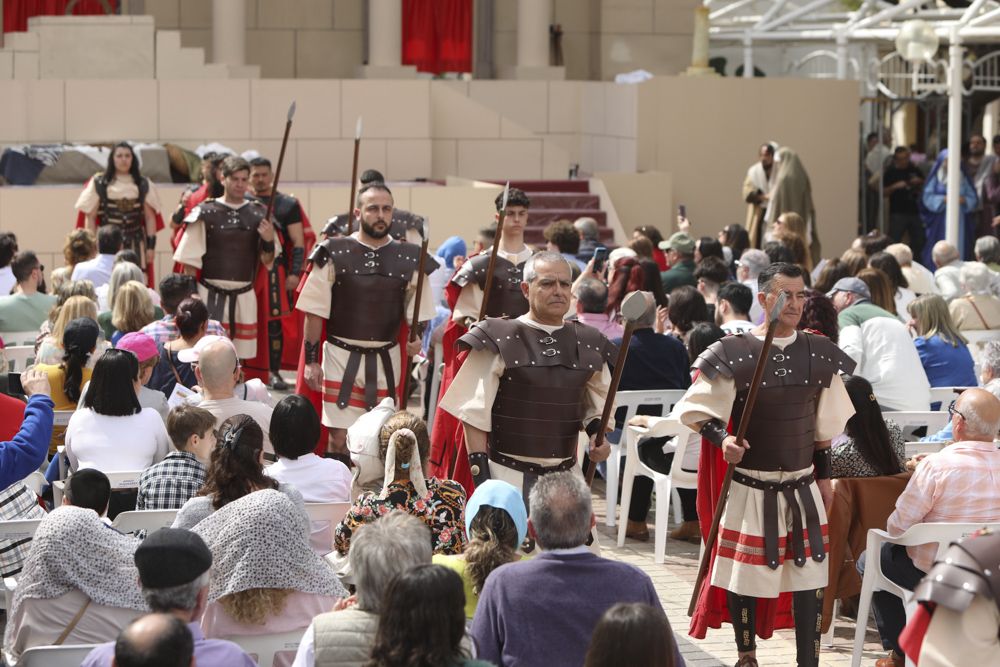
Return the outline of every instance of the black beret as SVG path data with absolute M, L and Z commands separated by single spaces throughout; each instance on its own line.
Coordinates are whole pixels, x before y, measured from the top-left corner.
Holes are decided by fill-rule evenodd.
M 136 550 L 134 556 L 135 563 L 138 569 L 141 583 L 144 588 L 166 588 L 186 584 L 195 580 L 210 568 L 212 563 L 212 556 L 211 552 L 201 537 L 195 533 L 184 529 L 162 528 L 146 537 Z

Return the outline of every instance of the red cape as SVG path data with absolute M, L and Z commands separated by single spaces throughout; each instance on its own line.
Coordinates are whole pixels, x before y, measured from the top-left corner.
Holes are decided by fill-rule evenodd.
M 700 453 L 697 496 L 697 510 L 700 521 L 703 540 L 707 540 L 715 510 L 721 493 L 722 484 L 727 468 L 721 449 L 703 439 Z M 689 635 L 699 639 L 705 638 L 708 627 L 719 629 L 724 622 L 732 622 L 728 610 L 725 590 L 707 584 L 717 555 L 718 539 L 711 552 L 709 575 L 701 590 L 695 610 L 690 622 Z M 792 599 L 791 593 L 785 593 L 776 598 L 758 598 L 756 613 L 756 635 L 762 639 L 769 639 L 775 629 L 794 628 L 794 620 L 791 609 Z M 733 424 L 729 424 L 729 432 L 734 432 Z

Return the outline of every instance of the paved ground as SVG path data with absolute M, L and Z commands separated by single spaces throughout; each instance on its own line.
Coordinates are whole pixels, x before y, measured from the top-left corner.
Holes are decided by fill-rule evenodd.
M 647 543 L 627 539 L 623 548 L 616 547 L 617 529 L 605 527 L 606 508 L 603 483 L 598 479 L 594 485 L 595 490 L 594 499 L 603 556 L 630 563 L 642 569 L 651 577 L 680 643 L 681 651 L 689 667 L 714 667 L 735 664 L 737 659 L 731 626 L 725 624 L 720 630 L 710 630 L 704 641 L 687 636 L 688 621 L 687 610 L 698 568 L 698 546 L 668 539 L 665 563 L 659 566 L 653 562 L 653 512 L 649 516 L 651 536 Z M 758 659 L 762 667 L 790 666 L 795 664 L 794 634 L 790 630 L 776 632 L 772 639 L 758 643 Z M 837 622 L 834 647 L 822 647 L 820 664 L 824 666 L 850 666 L 855 624 L 852 620 L 841 617 Z M 871 618 L 861 665 L 868 667 L 874 665 L 876 658 L 885 657 Z

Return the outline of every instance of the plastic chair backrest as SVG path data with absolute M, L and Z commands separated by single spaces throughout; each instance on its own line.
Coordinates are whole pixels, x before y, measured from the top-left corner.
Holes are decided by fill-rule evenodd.
M 902 427 L 927 426 L 928 431 L 936 431 L 942 428 L 948 423 L 950 416 L 947 411 L 942 412 L 920 411 L 892 411 L 884 413 L 885 418 L 893 420 Z
M 913 442 L 908 442 L 904 443 L 905 453 L 907 458 L 911 458 L 918 454 L 930 454 L 939 452 L 945 447 L 947 443 L 939 441 L 927 442 L 922 442 L 917 441 Z
M 17 519 L 19 520 L 0 521 L 0 539 L 16 541 L 33 538 L 34 535 L 42 519 Z
M 351 503 L 345 502 L 340 503 L 305 503 L 306 511 L 311 521 L 324 522 L 330 522 L 331 525 L 336 526 L 346 515 L 350 509 Z
M 20 331 L 16 332 L 4 332 L 0 333 L 0 339 L 2 339 L 5 347 L 26 346 L 34 346 L 41 333 L 40 331 Z
M 112 490 L 124 490 L 138 488 L 138 481 L 143 471 L 138 471 L 125 471 L 107 472 L 105 473 L 110 481 Z
M 43 487 L 48 484 L 43 474 L 38 471 L 34 471 L 21 482 L 26 486 L 36 495 L 40 496 L 42 492 Z
M 75 412 L 75 410 L 56 410 L 54 413 L 54 426 L 67 426 L 72 416 Z
M 78 667 L 88 655 L 97 645 L 62 645 L 58 646 L 43 646 L 31 648 L 22 653 L 20 659 L 16 662 L 17 667 Z
M 152 532 L 160 528 L 172 526 L 178 510 L 134 510 L 119 513 L 112 523 L 113 527 L 124 533 L 132 533 L 142 530 Z
M 3 348 L 3 353 L 7 363 L 7 372 L 20 373 L 24 372 L 27 368 L 33 364 L 36 355 L 32 345 L 24 346 L 10 346 Z
M 939 402 L 941 405 L 937 411 L 947 411 L 949 404 L 958 398 L 960 392 L 968 387 L 943 386 L 945 387 L 932 387 L 930 390 L 932 403 Z
M 247 653 L 255 657 L 259 667 L 271 667 L 274 662 L 275 654 L 284 651 L 289 651 L 293 652 L 297 650 L 305 631 L 305 628 L 285 633 L 265 635 L 246 635 L 226 637 L 224 638 L 237 644 Z

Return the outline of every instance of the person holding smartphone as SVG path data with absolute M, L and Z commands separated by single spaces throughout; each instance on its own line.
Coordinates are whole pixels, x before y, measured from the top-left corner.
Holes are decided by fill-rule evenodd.
M 54 405 L 50 396 L 51 390 L 48 377 L 44 371 L 31 369 L 23 374 L 8 374 L 8 386 L 12 392 L 19 383 L 23 393 L 29 397 L 27 404 L 23 409 L 23 418 L 17 431 L 7 439 L 0 441 L 0 488 L 6 488 L 23 479 L 39 467 L 45 458 L 52 435 L 54 415 Z M 4 396 L 0 408 L 0 424 L 18 424 L 17 418 L 12 418 L 16 408 L 8 404 L 15 399 Z M 7 437 L 9 433 L 3 432 L 0 436 Z

